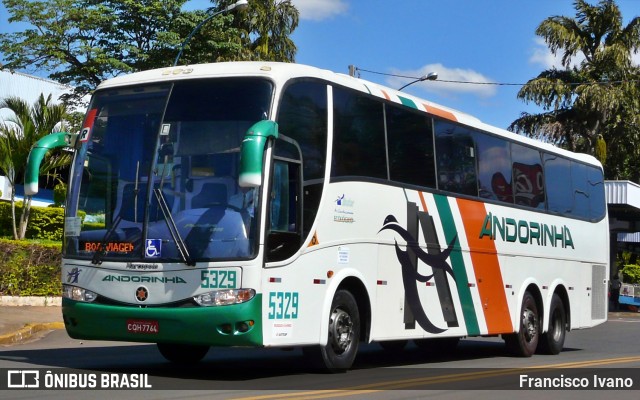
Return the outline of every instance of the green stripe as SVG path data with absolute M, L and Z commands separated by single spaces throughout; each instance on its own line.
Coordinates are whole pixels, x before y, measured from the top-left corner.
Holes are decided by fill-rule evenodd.
M 451 253 L 450 258 L 455 277 L 456 283 L 468 335 L 479 335 L 480 331 L 473 301 L 468 283 L 469 283 L 465 265 L 461 250 L 459 236 L 453 250 Z M 442 224 L 447 245 L 456 237 L 457 231 L 447 196 L 438 195 L 434 195 L 434 198 Z
M 367 90 L 369 93 L 370 94 L 372 94 L 371 90 L 369 89 L 367 85 L 364 85 L 364 86 Z
M 403 105 L 416 109 L 418 109 L 417 105 L 410 99 L 400 96 L 398 96 L 398 97 Z

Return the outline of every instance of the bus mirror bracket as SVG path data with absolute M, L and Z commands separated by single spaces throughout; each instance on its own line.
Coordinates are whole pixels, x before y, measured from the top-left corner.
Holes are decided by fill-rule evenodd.
M 25 178 L 24 191 L 27 196 L 32 196 L 38 193 L 38 179 L 40 166 L 47 152 L 52 149 L 68 147 L 73 147 L 77 138 L 77 134 L 72 134 L 65 132 L 58 132 L 44 136 L 35 143 L 31 149 L 27 161 L 27 165 L 25 173 Z
M 241 145 L 240 161 L 239 186 L 244 187 L 258 187 L 262 185 L 263 154 L 270 137 L 278 139 L 278 124 L 273 121 L 264 120 L 256 123 L 249 128 L 246 133 Z

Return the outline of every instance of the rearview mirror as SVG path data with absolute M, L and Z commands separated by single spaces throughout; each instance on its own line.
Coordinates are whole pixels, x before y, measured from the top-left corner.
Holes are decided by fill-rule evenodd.
M 244 187 L 258 187 L 262 185 L 263 156 L 269 137 L 278 138 L 278 124 L 273 121 L 264 120 L 256 123 L 249 128 L 241 145 L 240 161 L 239 186 Z

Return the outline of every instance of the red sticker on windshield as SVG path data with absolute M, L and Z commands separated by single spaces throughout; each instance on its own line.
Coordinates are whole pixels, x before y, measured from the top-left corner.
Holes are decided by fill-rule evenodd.
M 80 134 L 80 142 L 87 142 L 89 139 L 91 130 L 94 124 L 95 118 L 97 113 L 97 109 L 91 109 L 87 114 L 84 124 L 83 128 Z

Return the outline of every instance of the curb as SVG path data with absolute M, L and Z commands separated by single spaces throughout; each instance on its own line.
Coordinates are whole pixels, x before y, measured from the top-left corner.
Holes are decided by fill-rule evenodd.
M 64 329 L 64 323 L 60 322 L 52 322 L 48 323 L 27 324 L 22 328 L 10 334 L 0 335 L 0 345 L 15 344 L 20 343 L 29 339 L 36 333 L 44 331 Z
M 45 296 L 0 296 L 0 306 L 61 306 L 62 302 L 61 297 Z

